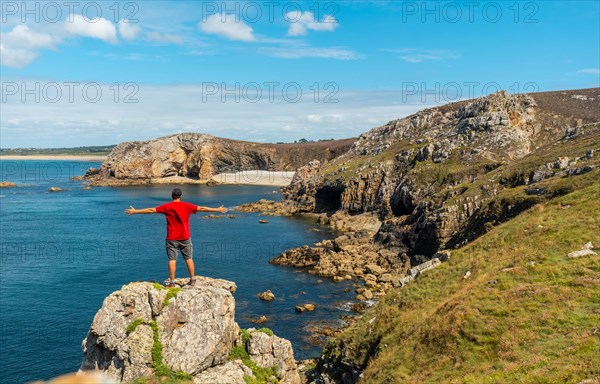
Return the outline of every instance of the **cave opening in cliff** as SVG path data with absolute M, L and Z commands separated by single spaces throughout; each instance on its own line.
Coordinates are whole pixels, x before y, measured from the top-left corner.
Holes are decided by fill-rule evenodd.
M 343 188 L 336 187 L 330 186 L 325 186 L 320 188 L 316 191 L 315 198 L 315 211 L 320 213 L 325 212 L 335 211 L 341 208 L 341 196 L 343 192 Z

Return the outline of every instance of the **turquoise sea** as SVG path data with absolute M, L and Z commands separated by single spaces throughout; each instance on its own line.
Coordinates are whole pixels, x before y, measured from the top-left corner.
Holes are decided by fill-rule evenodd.
M 68 161 L 17 161 L 1 160 L 0 165 L 0 181 L 14 181 L 20 187 L 0 189 L 0 383 L 23 383 L 77 370 L 82 359 L 81 344 L 96 312 L 107 295 L 132 281 L 163 281 L 167 276 L 164 246 L 165 220 L 163 215 L 137 215 L 129 217 L 122 211 L 131 205 L 137 208 L 154 207 L 170 200 L 171 186 L 153 186 L 116 188 L 104 187 L 85 190 L 81 182 L 70 180 L 99 163 Z M 270 224 L 258 224 L 259 214 L 233 212 L 235 219 L 202 219 L 203 213 L 191 217 L 191 227 L 197 274 L 231 280 L 237 283 L 236 304 L 236 321 L 244 328 L 255 326 L 249 320 L 263 314 L 272 319 L 266 325 L 279 335 L 292 341 L 297 359 L 319 355 L 320 348 L 310 343 L 307 327 L 317 324 L 337 325 L 345 304 L 353 299 L 353 292 L 344 292 L 349 283 L 336 284 L 292 268 L 269 265 L 268 260 L 286 249 L 316 242 L 334 236 L 325 228 L 299 218 L 269 217 Z M 219 186 L 215 187 L 183 185 L 184 200 L 200 205 L 231 207 L 263 198 L 278 199 L 280 195 L 271 186 Z M 315 312 L 296 314 L 293 306 L 305 302 L 315 303 L 319 307 Z M 255 295 L 270 288 L 278 299 L 270 303 L 260 301 Z M 178 263 L 178 277 L 188 276 L 181 256 Z M 64 188 L 63 192 L 47 192 L 50 187 Z

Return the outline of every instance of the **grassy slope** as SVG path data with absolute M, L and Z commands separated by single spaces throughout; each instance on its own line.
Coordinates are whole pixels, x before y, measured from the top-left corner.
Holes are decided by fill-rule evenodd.
M 577 383 L 584 379 L 600 378 L 600 256 L 568 259 L 564 256 L 590 240 L 599 247 L 600 181 L 590 186 L 537 206 L 497 227 L 468 245 L 453 252 L 451 260 L 434 270 L 425 272 L 417 281 L 389 294 L 359 321 L 344 332 L 324 353 L 334 358 L 340 353 L 340 344 L 344 347 L 344 360 L 360 362 L 371 356 L 362 381 L 366 383 L 564 383 Z M 462 279 L 466 271 L 471 271 L 471 277 Z M 377 345 L 374 355 L 367 350 Z M 567 210 L 561 207 L 567 204 L 572 205 Z

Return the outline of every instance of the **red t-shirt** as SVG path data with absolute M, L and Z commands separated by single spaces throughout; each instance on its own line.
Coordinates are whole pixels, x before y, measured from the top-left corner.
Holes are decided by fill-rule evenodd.
M 167 224 L 167 240 L 186 240 L 190 238 L 189 215 L 197 213 L 197 206 L 186 202 L 170 202 L 155 208 L 157 213 L 161 213 L 166 216 Z

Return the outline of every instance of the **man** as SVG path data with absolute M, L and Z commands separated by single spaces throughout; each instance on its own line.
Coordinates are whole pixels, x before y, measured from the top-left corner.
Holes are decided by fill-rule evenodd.
M 213 208 L 193 205 L 193 204 L 181 201 L 182 192 L 178 187 L 172 190 L 172 201 L 154 208 L 136 209 L 132 206 L 124 211 L 129 215 L 138 214 L 149 214 L 160 213 L 166 215 L 167 225 L 166 250 L 168 259 L 168 266 L 169 278 L 165 284 L 169 287 L 175 287 L 176 258 L 180 250 L 186 263 L 190 278 L 190 285 L 195 285 L 196 281 L 192 254 L 193 248 L 190 235 L 189 216 L 198 212 L 217 212 L 224 213 L 228 210 L 222 206 L 218 208 Z

